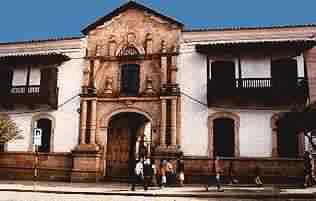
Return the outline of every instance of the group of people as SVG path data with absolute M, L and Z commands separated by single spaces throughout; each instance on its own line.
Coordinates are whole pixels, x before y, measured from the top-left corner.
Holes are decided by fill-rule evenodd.
M 144 186 L 144 190 L 147 190 L 149 185 L 156 184 L 161 187 L 173 185 L 178 184 L 183 187 L 184 177 L 184 162 L 182 158 L 178 159 L 176 165 L 176 169 L 170 160 L 160 160 L 159 165 L 156 166 L 155 162 L 147 158 L 140 158 L 136 163 L 133 175 L 132 190 L 135 190 L 135 185 L 140 184 Z M 316 184 L 316 180 L 314 174 L 314 162 L 311 153 L 305 150 L 304 157 L 304 186 L 309 187 Z M 223 190 L 221 186 L 221 183 L 223 171 L 223 165 L 221 160 L 217 156 L 215 162 L 215 170 L 216 174 L 215 177 L 217 189 L 218 191 L 222 192 Z M 261 186 L 263 185 L 258 168 L 256 168 L 256 174 L 255 181 L 256 185 Z M 206 190 L 208 190 L 208 181 L 207 183 Z
M 183 160 L 177 160 L 176 169 L 170 160 L 160 160 L 159 166 L 158 164 L 157 167 L 153 160 L 151 160 L 148 158 L 140 158 L 136 163 L 134 171 L 132 178 L 132 185 L 131 190 L 134 191 L 136 185 L 143 185 L 145 190 L 147 190 L 149 185 L 156 184 L 160 187 L 175 185 L 179 181 L 180 186 L 183 186 L 184 176 L 184 164 Z

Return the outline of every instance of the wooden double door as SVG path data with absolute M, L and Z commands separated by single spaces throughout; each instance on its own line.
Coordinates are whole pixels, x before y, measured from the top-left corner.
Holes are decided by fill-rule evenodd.
M 140 129 L 144 124 L 144 117 L 133 113 L 124 113 L 114 117 L 111 121 L 108 130 L 107 150 L 106 155 L 106 176 L 113 178 L 126 178 L 130 176 L 133 172 L 136 162 L 136 143 L 138 136 L 142 134 Z

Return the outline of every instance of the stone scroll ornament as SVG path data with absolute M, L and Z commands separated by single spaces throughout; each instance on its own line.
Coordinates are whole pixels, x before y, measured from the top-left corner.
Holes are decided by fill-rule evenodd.
M 155 93 L 154 89 L 153 88 L 153 81 L 151 76 L 147 76 L 146 81 L 146 87 L 145 94 L 147 95 L 151 95 Z
M 113 81 L 112 77 L 106 77 L 105 88 L 104 93 L 108 95 L 111 95 L 113 91 Z

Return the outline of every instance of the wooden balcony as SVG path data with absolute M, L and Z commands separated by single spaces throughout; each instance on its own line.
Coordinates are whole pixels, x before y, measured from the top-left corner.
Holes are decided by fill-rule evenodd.
M 56 86 L 54 87 L 35 85 L 30 85 L 28 86 L 12 86 L 5 90 L 0 91 L 1 97 L 0 103 L 5 106 L 12 108 L 15 105 L 26 105 L 32 107 L 36 106 L 37 105 L 48 105 L 56 110 L 57 106 L 58 94 L 58 90 Z
M 269 107 L 290 107 L 294 105 L 301 105 L 305 104 L 308 96 L 308 87 L 306 79 L 301 77 L 296 79 L 296 81 L 287 82 L 279 81 L 272 80 L 271 78 L 246 78 L 231 80 L 228 82 L 212 80 L 208 80 L 207 86 L 208 106 L 240 106 Z

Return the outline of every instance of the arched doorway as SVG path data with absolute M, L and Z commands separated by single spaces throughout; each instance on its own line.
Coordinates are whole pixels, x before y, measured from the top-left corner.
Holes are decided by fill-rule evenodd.
M 149 119 L 142 115 L 137 113 L 131 112 L 124 112 L 115 115 L 110 119 L 108 127 L 107 152 L 106 150 L 106 176 L 113 178 L 122 178 L 127 177 L 132 174 L 135 164 L 136 159 L 146 156 L 148 157 L 150 154 L 151 136 L 151 123 Z
M 234 120 L 229 118 L 216 118 L 218 119 L 214 119 L 213 125 L 214 147 L 214 157 L 218 156 L 225 157 L 234 157 L 235 147 L 235 135 L 234 130 L 235 126 L 234 124 Z
M 42 137 L 41 142 L 42 140 L 42 144 L 43 145 L 39 146 L 38 151 L 41 152 L 50 152 L 51 148 L 51 136 L 52 124 L 51 120 L 44 118 L 43 118 L 36 121 L 36 127 L 41 129 L 42 131 Z

